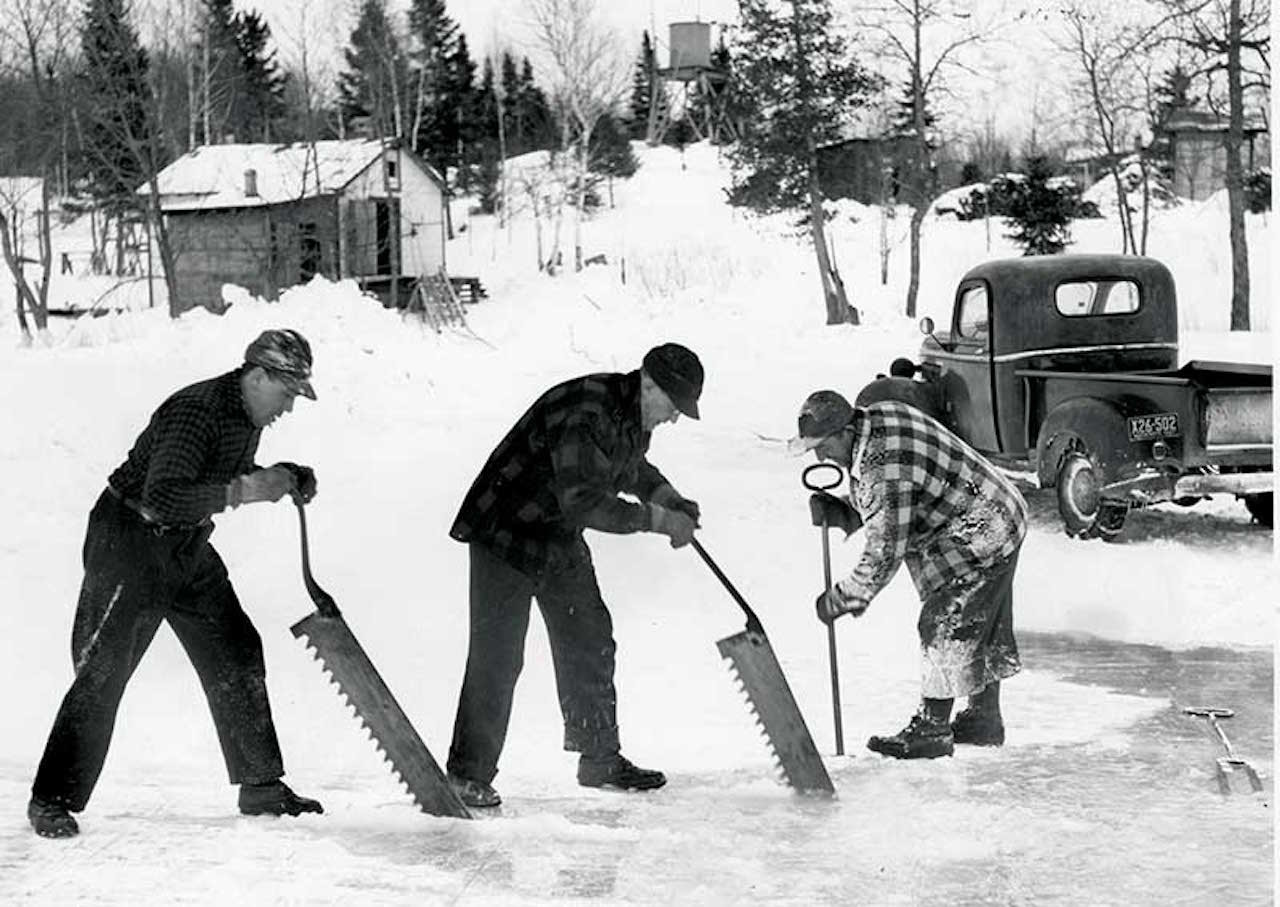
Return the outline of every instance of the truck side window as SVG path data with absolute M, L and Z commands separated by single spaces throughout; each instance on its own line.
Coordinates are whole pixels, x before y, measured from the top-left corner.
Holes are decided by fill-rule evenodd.
M 1124 279 L 1063 282 L 1055 290 L 1055 305 L 1060 314 L 1070 317 L 1096 315 L 1128 314 L 1137 311 L 1140 305 L 1140 292 L 1136 282 Z
M 958 306 L 958 322 L 957 329 L 960 336 L 969 339 L 987 339 L 989 332 L 989 317 L 988 294 L 985 284 L 967 288 L 962 291 Z

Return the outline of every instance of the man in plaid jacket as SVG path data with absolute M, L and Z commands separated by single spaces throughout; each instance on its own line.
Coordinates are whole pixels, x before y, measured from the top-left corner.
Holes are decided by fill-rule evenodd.
M 921 707 L 905 728 L 894 736 L 871 736 L 868 748 L 895 758 L 930 758 L 952 754 L 955 743 L 1001 746 L 1005 735 L 999 700 L 1000 681 L 1021 669 L 1012 626 L 1012 585 L 1019 551 L 1026 533 L 1027 507 L 1020 493 L 990 463 L 934 419 L 904 402 L 885 401 L 855 408 L 834 391 L 817 391 L 807 398 L 800 411 L 797 436 L 789 444 L 794 453 L 812 450 L 820 460 L 829 460 L 849 470 L 850 501 L 819 493 L 810 498 L 815 523 L 842 526 L 850 533 L 860 525 L 865 533 L 865 552 L 850 575 L 819 595 L 816 605 L 819 618 L 828 624 L 845 613 L 860 617 L 905 560 L 922 602 L 918 625 L 923 659 Z M 950 720 L 954 698 L 967 695 L 969 707 Z
M 649 790 L 666 784 L 661 772 L 638 768 L 620 754 L 614 682 L 615 651 L 610 614 L 601 597 L 584 529 L 613 533 L 657 532 L 669 536 L 673 548 L 689 544 L 699 516 L 698 504 L 682 497 L 646 458 L 653 428 L 684 415 L 696 419 L 704 374 L 699 358 L 685 347 L 668 342 L 649 351 L 636 372 L 590 374 L 558 384 L 538 398 L 497 445 L 465 497 L 450 534 L 470 547 L 470 644 L 447 768 L 451 783 L 469 807 L 495 807 L 502 801 L 491 785 L 505 740 L 516 681 L 520 672 L 532 598 L 536 598 L 548 633 L 564 725 L 564 749 L 580 753 L 577 777 L 582 786 Z M 639 504 L 618 496 L 632 494 Z
M 60 706 L 33 784 L 27 817 L 39 836 L 59 838 L 75 836 L 80 828 L 71 814 L 85 809 L 104 765 L 118 709 L 127 684 L 162 621 L 170 625 L 195 668 L 206 695 L 232 784 L 239 784 L 239 810 L 248 815 L 322 812 L 319 802 L 295 794 L 281 779 L 284 769 L 267 696 L 261 639 L 239 602 L 221 558 L 209 542 L 212 516 L 247 503 L 275 501 L 292 492 L 309 501 L 317 489 L 312 470 L 286 462 L 262 469 L 254 461 L 262 429 L 290 410 L 298 394 L 316 399 L 310 380 L 312 356 L 308 342 L 294 330 L 267 330 L 247 347 L 244 364 L 228 373 L 179 390 L 161 404 L 91 510 L 83 549 L 84 575 L 70 640 L 75 677 Z

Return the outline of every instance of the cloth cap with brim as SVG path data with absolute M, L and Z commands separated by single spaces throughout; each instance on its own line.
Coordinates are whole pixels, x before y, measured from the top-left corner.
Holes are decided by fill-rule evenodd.
M 825 439 L 843 430 L 853 417 L 853 408 L 843 396 L 832 390 L 818 390 L 809 395 L 800 408 L 797 425 L 797 435 L 788 441 L 788 451 L 793 455 L 799 455 L 812 450 Z
M 299 332 L 287 329 L 273 329 L 262 332 L 245 350 L 245 363 L 261 367 L 295 393 L 316 400 L 316 394 L 310 380 L 313 360 L 310 345 Z
M 658 387 L 664 391 L 681 413 L 693 419 L 700 419 L 697 402 L 702 391 L 704 380 L 704 369 L 697 356 L 687 348 L 677 343 L 666 343 L 651 349 L 644 357 L 642 367 Z

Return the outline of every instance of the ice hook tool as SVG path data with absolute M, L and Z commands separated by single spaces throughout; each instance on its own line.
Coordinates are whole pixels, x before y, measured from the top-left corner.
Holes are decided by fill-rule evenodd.
M 745 631 L 717 641 L 717 649 L 735 674 L 786 782 L 800 792 L 832 795 L 835 790 L 771 645 L 756 614 L 695 537 L 690 544 L 742 609 L 748 619 Z
M 317 584 L 311 573 L 305 511 L 301 500 L 294 496 L 300 523 L 303 580 L 317 610 L 290 627 L 293 637 L 302 638 L 356 714 L 393 770 L 423 812 L 445 817 L 471 818 L 470 813 L 449 784 L 444 774 L 350 629 L 331 596 Z
M 835 747 L 837 755 L 844 755 L 844 746 L 838 661 L 834 622 L 827 625 L 828 659 L 830 673 Z M 802 484 L 811 491 L 825 494 L 843 482 L 843 472 L 839 467 L 829 463 L 818 463 L 806 467 L 802 475 Z M 831 567 L 828 519 L 824 510 L 821 529 L 822 555 L 824 582 L 824 591 L 830 593 L 832 589 L 832 572 Z M 817 474 L 825 471 L 829 473 L 829 479 L 813 478 Z
M 1217 775 L 1220 791 L 1224 794 L 1231 794 L 1231 777 L 1234 771 L 1239 770 L 1245 775 L 1253 792 L 1259 792 L 1264 788 L 1254 768 L 1245 760 L 1235 755 L 1232 745 L 1217 720 L 1234 717 L 1234 711 L 1229 709 L 1198 707 L 1188 707 L 1183 709 L 1183 713 L 1189 716 L 1206 718 L 1225 749 L 1225 755 L 1217 759 Z

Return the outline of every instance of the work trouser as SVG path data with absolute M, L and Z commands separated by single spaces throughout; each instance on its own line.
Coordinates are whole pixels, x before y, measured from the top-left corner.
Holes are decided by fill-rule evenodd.
M 104 764 L 119 706 L 127 683 L 147 649 L 161 621 L 167 620 L 197 671 L 207 699 L 232 783 L 265 783 L 283 776 L 282 760 L 266 691 L 261 639 L 239 603 L 220 557 L 207 541 L 213 526 L 160 530 L 145 522 L 111 491 L 104 492 L 91 512 L 83 553 L 85 571 L 71 639 L 75 677 L 59 709 L 32 788 L 33 796 L 79 811 L 86 806 Z
M 1012 588 L 1018 555 L 1018 551 L 989 568 L 952 581 L 923 600 L 918 625 L 922 655 L 922 696 L 927 699 L 947 699 L 979 693 L 992 683 L 1014 675 L 1021 665 L 1013 629 Z
M 497 764 L 505 742 L 516 682 L 521 671 L 532 598 L 536 599 L 548 633 L 564 727 L 564 749 L 596 757 L 619 752 L 614 681 L 615 651 L 611 617 L 601 597 L 588 547 L 579 537 L 570 553 L 536 578 L 513 568 L 479 543 L 470 543 L 470 645 L 447 768 L 452 775 L 489 783 L 497 773 Z

